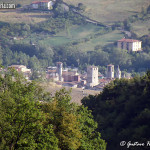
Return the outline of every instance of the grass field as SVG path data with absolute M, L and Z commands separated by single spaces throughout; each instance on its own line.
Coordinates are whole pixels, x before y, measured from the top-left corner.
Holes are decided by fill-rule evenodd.
M 120 31 L 116 30 L 115 31 L 105 34 L 97 38 L 95 38 L 85 43 L 80 44 L 79 43 L 78 48 L 83 50 L 86 51 L 90 51 L 95 49 L 93 48 L 97 45 L 101 45 L 102 47 L 106 45 L 111 44 L 120 39 L 123 38 L 123 35 Z
M 101 28 L 95 25 L 89 24 L 85 25 L 77 26 L 72 26 L 74 27 L 70 28 L 70 32 L 69 37 L 66 33 L 66 31 L 63 31 L 59 33 L 54 36 L 49 35 L 45 35 L 39 34 L 40 35 L 33 34 L 29 37 L 23 40 L 24 42 L 29 43 L 31 38 L 34 43 L 36 43 L 37 42 L 51 47 L 56 46 L 61 46 L 70 42 L 77 41 L 75 40 L 81 39 L 81 40 L 87 37 L 92 34 L 97 33 Z M 96 38 L 91 39 L 91 40 L 86 42 L 82 42 L 75 46 L 80 50 L 83 51 L 90 51 L 95 49 L 93 48 L 97 45 L 106 46 L 104 45 L 111 44 L 116 41 L 122 38 L 123 38 L 123 34 L 120 31 L 116 30 L 111 32 L 100 36 Z
M 33 24 L 38 23 L 44 21 L 48 20 L 46 19 L 50 17 L 50 14 L 45 14 L 38 12 L 22 13 L 19 11 L 11 10 L 7 11 L 9 10 L 4 10 L 0 11 L 0 21 L 12 23 L 24 23 Z
M 86 7 L 86 11 L 85 9 L 84 15 L 85 15 L 91 18 L 99 21 L 105 23 L 111 23 L 115 21 L 122 20 L 123 20 L 129 16 L 130 16 L 136 13 L 136 12 L 140 12 L 143 6 L 144 8 L 147 7 L 149 4 L 150 6 L 150 1 L 148 0 L 73 0 L 63 0 L 66 2 L 70 4 L 73 4 L 77 6 L 78 3 L 83 3 Z
M 150 32 L 148 29 L 150 29 L 150 18 L 149 16 L 149 20 L 145 21 L 138 21 L 132 24 L 133 30 L 137 35 L 139 37 L 143 36 L 144 35 L 149 34 Z

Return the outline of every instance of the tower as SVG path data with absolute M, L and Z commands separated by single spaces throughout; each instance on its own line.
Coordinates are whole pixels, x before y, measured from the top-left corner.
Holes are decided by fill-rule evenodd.
M 114 65 L 110 64 L 111 65 L 107 65 L 107 78 L 112 79 L 114 78 Z
M 94 66 L 88 66 L 87 69 L 87 85 L 92 87 L 98 85 L 99 84 L 98 79 L 98 67 Z
M 62 73 L 63 63 L 61 62 L 57 62 L 57 74 L 58 72 L 59 81 L 63 81 Z
M 116 71 L 116 78 L 120 79 L 121 77 L 121 72 L 119 66 L 119 64 Z

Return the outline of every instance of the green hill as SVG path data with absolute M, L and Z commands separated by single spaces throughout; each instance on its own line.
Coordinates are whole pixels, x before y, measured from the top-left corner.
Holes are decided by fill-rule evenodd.
M 86 7 L 85 11 L 83 14 L 91 18 L 104 23 L 111 23 L 115 21 L 122 21 L 128 17 L 135 14 L 139 12 L 141 12 L 142 8 L 143 8 L 147 7 L 150 3 L 150 1 L 148 0 L 112 0 L 91 0 L 74 0 L 76 1 L 70 0 L 63 0 L 66 2 L 70 4 L 76 5 L 76 7 L 78 3 L 83 3 Z

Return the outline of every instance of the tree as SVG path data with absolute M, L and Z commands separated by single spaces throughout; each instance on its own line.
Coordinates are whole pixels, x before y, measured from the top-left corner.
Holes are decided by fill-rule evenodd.
M 52 150 L 84 150 L 88 149 L 91 150 L 95 149 L 100 150 L 106 150 L 106 146 L 105 142 L 101 138 L 100 133 L 96 132 L 97 123 L 95 123 L 91 114 L 86 108 L 70 103 L 71 98 L 70 91 L 63 89 L 56 93 L 53 98 L 50 93 L 45 91 L 34 82 L 26 82 L 26 80 L 14 70 L 10 69 L 2 78 L 0 75 L 0 112 L 1 116 L 0 123 L 0 150 L 18 150 L 22 149 L 37 150 Z
M 14 70 L 11 70 L 11 71 L 7 73 L 4 77 L 5 78 L 0 77 L 0 112 L 1 116 L 0 123 L 0 149 L 5 150 L 10 149 L 8 150 L 21 149 L 27 149 L 31 150 L 40 149 L 38 150 L 45 149 L 53 149 L 57 150 L 58 148 L 58 141 L 53 131 L 53 126 L 50 124 L 45 127 L 45 115 L 40 109 L 40 103 L 38 102 L 41 94 L 40 92 L 34 83 L 26 83 L 25 80 L 20 77 Z
M 54 99 L 55 100 L 51 103 L 44 104 L 43 109 L 48 115 L 47 116 L 49 121 L 48 124 L 53 124 L 54 128 L 54 131 L 56 136 L 59 140 L 59 147 L 60 149 L 69 150 L 75 150 L 79 148 L 80 144 L 80 140 L 82 137 L 82 135 L 79 127 L 79 123 L 77 119 L 77 117 L 74 113 L 72 109 L 72 104 L 70 104 L 70 98 L 69 92 L 68 92 L 64 89 L 63 89 L 58 92 L 56 92 Z
M 79 10 L 85 11 L 86 6 L 82 3 L 78 3 L 78 6 Z
M 110 150 L 120 150 L 120 141 L 138 141 L 139 143 L 143 143 L 149 136 L 148 132 L 150 132 L 149 125 L 150 127 L 150 101 L 149 103 L 150 95 L 150 71 L 148 71 L 145 76 L 139 77 L 133 77 L 135 78 L 129 80 L 125 79 L 118 80 L 118 79 L 115 80 L 105 87 L 103 91 L 100 94 L 96 96 L 91 96 L 85 97 L 82 101 L 83 105 L 88 107 L 89 110 L 91 110 L 95 120 L 98 122 L 98 131 L 102 131 L 102 138 L 105 139 L 108 144 L 107 149 Z M 136 147 L 137 150 L 141 150 L 141 147 Z M 147 150 L 147 147 L 142 147 L 143 150 Z
M 84 106 L 80 106 L 77 111 L 80 117 L 79 118 L 80 124 L 80 128 L 83 134 L 81 135 L 83 135 L 81 141 L 81 145 L 79 149 L 80 150 L 87 150 L 85 149 L 92 150 L 96 150 L 94 149 L 101 150 L 106 150 L 106 145 L 105 141 L 101 139 L 101 135 L 100 133 L 96 131 L 97 127 L 97 123 L 95 122 L 91 113 L 91 111 L 90 111 L 86 108 Z

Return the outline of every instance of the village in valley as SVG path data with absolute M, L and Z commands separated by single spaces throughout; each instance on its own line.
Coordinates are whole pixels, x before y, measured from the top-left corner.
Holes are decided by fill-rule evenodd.
M 55 83 L 64 87 L 78 88 L 95 90 L 100 91 L 102 91 L 105 86 L 106 85 L 112 81 L 112 80 L 117 79 L 125 78 L 129 79 L 131 78 L 131 74 L 129 73 L 121 73 L 121 71 L 119 65 L 117 66 L 112 65 L 114 64 L 108 64 L 107 66 L 107 70 L 105 74 L 106 75 L 101 74 L 99 71 L 97 66 L 89 65 L 86 72 L 81 72 L 78 68 L 66 67 L 64 69 L 63 64 L 63 62 L 58 62 L 57 61 L 56 66 L 51 66 L 47 67 L 47 68 L 44 75 L 38 77 L 44 78 L 46 82 L 50 81 Z M 126 38 L 117 41 L 117 47 L 123 50 L 127 50 L 129 52 L 133 51 L 136 52 L 142 52 L 141 41 L 133 39 L 124 39 Z M 14 68 L 15 69 L 19 72 L 22 72 L 26 79 L 29 81 L 32 75 L 32 69 L 27 69 L 27 67 L 23 65 L 11 65 L 10 68 Z
M 150 145 L 149 137 L 150 127 L 150 58 L 150 0 L 47 0 L 0 0 L 0 150 L 19 150 L 23 149 L 30 150 L 119 150 L 123 149 L 142 150 L 147 150 Z
M 43 78 L 45 81 L 49 82 L 49 81 L 65 87 L 79 88 L 86 89 L 90 89 L 100 91 L 102 91 L 105 86 L 113 80 L 116 79 L 126 78 L 130 79 L 131 78 L 131 74 L 126 72 L 127 73 L 121 72 L 121 66 L 118 65 L 114 66 L 113 64 L 109 64 L 105 67 L 107 67 L 105 74 L 103 74 L 99 71 L 97 66 L 92 65 L 88 65 L 87 67 L 87 71 L 82 71 L 77 68 L 71 67 L 64 67 L 63 64 L 65 62 L 60 62 L 58 61 L 55 66 L 50 66 L 46 68 L 44 73 L 43 75 L 39 75 L 39 78 Z M 131 39 L 123 38 L 117 41 L 117 43 L 116 48 L 124 50 L 128 52 L 128 53 L 133 52 L 141 53 L 142 51 L 142 41 L 134 39 Z M 56 2 L 56 0 L 44 0 L 40 1 L 33 1 L 31 4 L 23 6 L 22 9 L 26 11 L 34 10 L 51 11 Z M 16 69 L 18 72 L 22 72 L 26 79 L 28 80 L 32 80 L 33 71 L 32 68 L 28 69 L 24 64 L 16 65 L 17 64 L 13 64 L 8 67 Z M 69 11 L 68 8 L 70 8 L 66 5 L 63 6 L 65 7 L 63 7 L 65 11 Z M 31 43 L 33 47 L 35 44 Z M 37 72 L 40 74 L 40 71 Z M 90 21 L 90 23 L 94 23 L 92 22 Z

